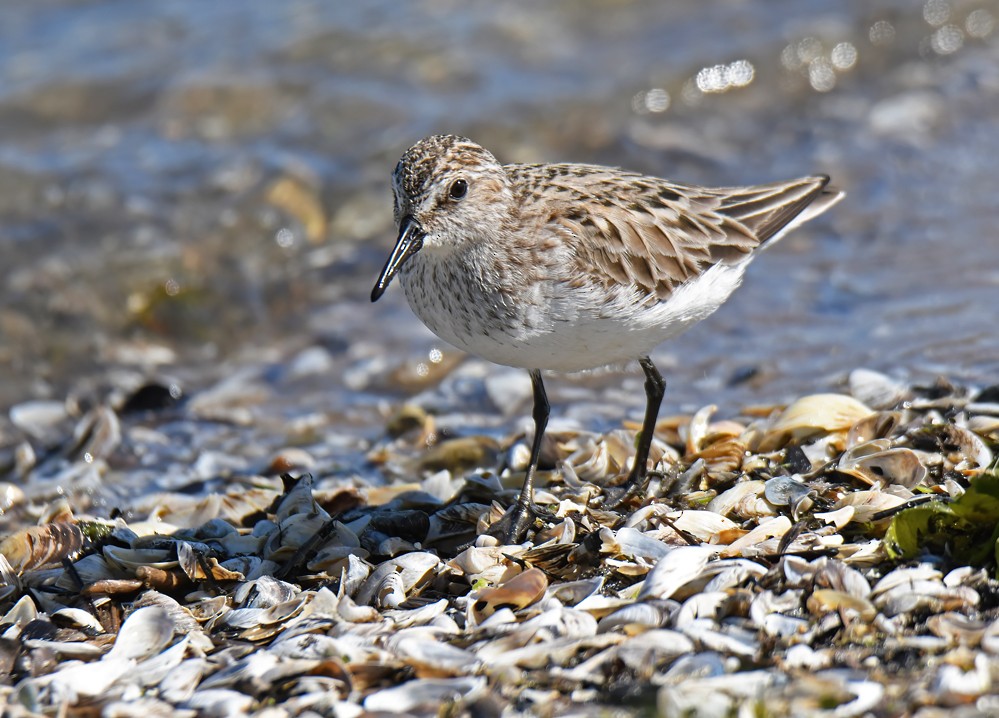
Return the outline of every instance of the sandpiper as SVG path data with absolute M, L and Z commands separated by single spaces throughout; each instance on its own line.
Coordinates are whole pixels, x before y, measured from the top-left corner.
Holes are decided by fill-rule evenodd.
M 610 167 L 578 164 L 500 164 L 491 153 L 469 139 L 449 134 L 425 138 L 406 151 L 393 172 L 394 212 L 399 238 L 374 286 L 370 299 L 377 301 L 397 274 L 412 311 L 439 337 L 462 350 L 500 364 L 528 369 L 532 380 L 535 430 L 528 467 L 518 502 L 505 521 L 507 541 L 519 541 L 535 514 L 533 487 L 542 439 L 550 411 L 541 370 L 573 372 L 637 359 L 644 371 L 647 402 L 636 454 L 626 485 L 629 496 L 645 488 L 649 450 L 666 383 L 648 355 L 656 346 L 713 313 L 737 288 L 752 257 L 789 231 L 827 210 L 844 196 L 822 175 L 747 187 L 707 188 L 683 184 Z

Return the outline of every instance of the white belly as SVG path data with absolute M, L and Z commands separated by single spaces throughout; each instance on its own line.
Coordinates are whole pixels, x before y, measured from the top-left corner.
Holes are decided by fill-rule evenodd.
M 740 284 L 747 263 L 732 266 L 718 265 L 676 290 L 668 300 L 653 304 L 641 304 L 637 294 L 621 291 L 610 294 L 600 286 L 574 287 L 553 281 L 542 286 L 523 286 L 519 292 L 487 292 L 473 281 L 435 281 L 430 263 L 417 263 L 400 278 L 412 310 L 438 336 L 461 350 L 499 364 L 523 368 L 572 372 L 625 362 L 648 354 L 663 341 L 677 335 L 714 312 Z

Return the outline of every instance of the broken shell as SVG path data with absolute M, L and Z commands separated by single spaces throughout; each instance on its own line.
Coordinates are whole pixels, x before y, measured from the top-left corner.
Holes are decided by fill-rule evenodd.
M 371 573 L 358 590 L 354 598 L 361 605 L 371 605 L 377 595 L 382 589 L 385 578 L 392 573 L 399 573 L 401 579 L 400 588 L 407 594 L 430 579 L 441 564 L 440 560 L 436 555 L 423 552 L 413 552 L 391 559 L 383 563 Z
M 905 385 L 879 372 L 863 368 L 859 368 L 852 371 L 849 376 L 850 394 L 861 403 L 874 409 L 889 409 L 894 407 L 907 396 L 908 390 Z
M 669 624 L 672 614 L 676 607 L 672 607 L 661 601 L 629 604 L 600 619 L 597 624 L 597 632 L 604 633 L 620 630 L 629 635 L 640 633 L 651 628 L 658 628 Z
M 639 601 L 651 598 L 668 599 L 689 582 L 701 576 L 705 568 L 717 552 L 714 547 L 704 546 L 685 546 L 675 548 L 659 561 L 645 579 L 637 596 Z
M 842 455 L 836 465 L 836 470 L 858 479 L 871 486 L 894 484 L 910 489 L 922 483 L 928 472 L 914 451 L 906 448 L 888 448 L 890 441 L 879 439 L 856 445 Z
M 845 433 L 856 423 L 872 414 L 872 410 L 852 397 L 838 394 L 815 394 L 798 399 L 784 410 L 769 428 L 760 443 L 758 450 L 764 452 L 777 450 L 789 444 L 800 444 L 820 436 L 831 433 Z
M 716 497 L 708 504 L 707 510 L 723 516 L 733 516 L 743 519 L 766 517 L 777 515 L 777 509 L 765 499 L 766 482 L 759 480 L 740 481 L 734 486 Z

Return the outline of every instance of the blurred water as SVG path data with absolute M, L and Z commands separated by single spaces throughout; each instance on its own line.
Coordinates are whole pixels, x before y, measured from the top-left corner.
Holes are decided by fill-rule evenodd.
M 717 315 L 659 351 L 672 410 L 713 402 L 728 408 L 833 387 L 857 365 L 927 380 L 939 374 L 978 384 L 997 383 L 999 336 L 991 321 L 999 301 L 999 216 L 995 159 L 999 154 L 999 1 L 980 0 L 657 2 L 470 3 L 451 1 L 339 3 L 319 2 L 45 0 L 3 6 L 0 22 L 0 408 L 34 397 L 60 397 L 79 380 L 119 366 L 180 376 L 194 389 L 247 365 L 284 367 L 300 350 L 319 346 L 329 360 L 312 380 L 280 384 L 287 416 L 324 410 L 369 437 L 380 431 L 378 411 L 434 382 L 426 356 L 438 343 L 412 316 L 397 290 L 372 307 L 370 286 L 393 240 L 388 175 L 401 152 L 426 133 L 450 131 L 470 135 L 505 161 L 599 161 L 701 184 L 740 184 L 826 171 L 850 194 L 844 203 L 755 262 L 744 286 Z M 600 374 L 553 381 L 553 398 L 578 416 L 635 417 L 643 400 L 636 366 L 624 377 Z M 436 398 L 442 409 L 459 410 L 461 394 L 446 386 Z M 472 376 L 488 376 L 494 369 L 465 364 Z

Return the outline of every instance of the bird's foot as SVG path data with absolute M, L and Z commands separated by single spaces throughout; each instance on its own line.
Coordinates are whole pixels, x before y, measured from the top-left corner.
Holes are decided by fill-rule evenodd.
M 626 482 L 619 486 L 605 488 L 604 492 L 606 497 L 602 507 L 606 510 L 615 510 L 638 503 L 644 499 L 649 482 L 650 476 L 646 471 L 640 474 L 634 473 L 630 474 Z
M 550 512 L 531 502 L 527 503 L 518 501 L 502 518 L 490 527 L 488 534 L 494 536 L 508 545 L 521 543 L 530 527 L 540 528 L 540 524 L 552 516 Z

